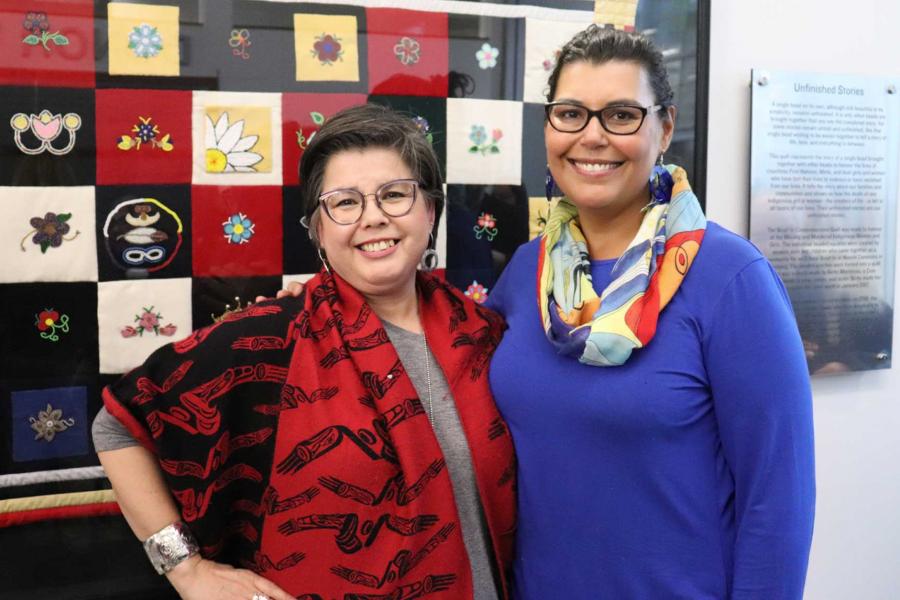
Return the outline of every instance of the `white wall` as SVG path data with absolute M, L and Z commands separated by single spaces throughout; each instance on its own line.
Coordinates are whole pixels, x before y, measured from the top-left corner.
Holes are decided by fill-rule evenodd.
M 895 600 L 900 598 L 900 354 L 900 313 L 896 302 L 900 294 L 895 292 L 893 365 L 891 370 L 814 378 L 813 383 L 816 435 L 818 496 L 815 532 L 805 597 L 810 600 Z M 900 38 L 895 31 L 900 21 L 900 3 L 868 0 L 712 0 L 707 211 L 710 218 L 746 237 L 749 225 L 749 148 L 750 68 L 760 68 L 900 77 Z M 900 264 L 900 250 L 894 265 Z

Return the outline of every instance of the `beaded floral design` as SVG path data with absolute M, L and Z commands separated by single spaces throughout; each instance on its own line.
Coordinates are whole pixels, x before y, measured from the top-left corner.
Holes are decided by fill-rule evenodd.
M 488 289 L 474 279 L 471 285 L 469 285 L 464 294 L 478 304 L 483 304 L 487 299 L 487 295 Z
M 38 412 L 38 417 L 30 416 L 29 420 L 31 427 L 36 433 L 34 440 L 36 441 L 42 439 L 48 442 L 52 442 L 57 433 L 64 431 L 70 427 L 74 426 L 75 422 L 74 418 L 63 418 L 62 409 L 55 409 L 48 403 L 45 409 Z
M 407 37 L 402 37 L 394 47 L 393 50 L 396 57 L 403 65 L 411 65 L 417 63 L 420 58 L 420 45 L 418 41 L 413 38 Z
M 14 141 L 17 147 L 24 153 L 28 155 L 35 155 L 47 151 L 55 155 L 64 155 L 70 152 L 74 147 L 76 139 L 76 132 L 82 125 L 81 117 L 75 113 L 67 113 L 64 117 L 59 113 L 55 114 L 45 109 L 37 115 L 33 114 L 17 113 L 11 117 L 10 124 L 14 131 Z M 29 131 L 41 142 L 37 148 L 28 147 L 21 138 L 22 133 Z M 67 131 L 68 135 L 67 143 L 61 147 L 52 143 L 61 135 L 63 130 Z
M 414 116 L 413 121 L 417 128 L 425 137 L 430 144 L 434 143 L 433 142 L 433 133 L 432 135 L 429 122 L 424 117 L 418 116 Z
M 124 327 L 121 331 L 122 337 L 127 338 L 138 336 L 142 337 L 145 332 L 152 332 L 158 336 L 173 336 L 177 329 L 177 325 L 170 323 L 162 327 L 161 323 L 163 318 L 161 314 L 154 311 L 154 306 L 143 307 L 141 313 L 135 315 L 134 321 L 138 325 Z
M 255 223 L 242 213 L 238 213 L 229 217 L 229 219 L 222 223 L 225 238 L 229 244 L 243 244 L 249 242 L 255 232 Z
M 210 315 L 214 323 L 221 321 L 231 314 L 238 312 L 250 306 L 253 303 L 249 302 L 242 306 L 242 302 L 239 296 L 234 296 L 235 306 L 233 307 L 229 304 L 225 304 L 225 309 L 221 314 L 217 315 L 211 312 Z
M 500 153 L 500 149 L 498 143 L 503 136 L 502 129 L 493 129 L 489 140 L 485 126 L 479 125 L 472 125 L 469 136 L 469 139 L 472 143 L 468 150 L 469 153 L 480 153 L 483 155 Z
M 318 130 L 313 130 L 308 137 L 305 137 L 302 127 L 296 131 L 297 140 L 297 144 L 300 149 L 305 149 L 313 139 L 317 131 Z M 325 118 L 323 114 L 312 110 L 309 114 L 313 122 L 317 127 L 321 127 L 325 122 Z
M 72 215 L 68 213 L 59 214 L 48 211 L 43 218 L 39 217 L 32 217 L 29 223 L 32 229 L 22 238 L 20 245 L 21 251 L 26 252 L 25 241 L 30 235 L 34 244 L 40 247 L 41 253 L 45 253 L 50 248 L 60 247 L 64 241 L 74 240 L 81 232 L 77 231 L 70 237 L 63 237 L 71 231 L 68 222 Z
M 44 12 L 28 12 L 23 22 L 23 28 L 30 33 L 21 41 L 25 44 L 35 46 L 39 44 L 48 52 L 51 50 L 49 43 L 61 46 L 70 44 L 68 38 L 57 31 L 52 33 L 49 32 L 50 26 L 47 16 Z
M 342 49 L 340 38 L 332 34 L 323 33 L 321 36 L 317 36 L 311 52 L 313 56 L 317 58 L 322 65 L 330 65 L 335 62 L 342 59 L 344 52 Z
M 117 141 L 117 147 L 121 150 L 127 151 L 133 149 L 140 150 L 142 145 L 149 145 L 153 148 L 159 149 L 167 152 L 171 151 L 174 147 L 170 140 L 170 134 L 167 133 L 161 137 L 157 124 L 152 121 L 152 117 L 146 117 L 138 116 L 139 122 L 132 127 L 131 134 L 120 136 Z
M 148 59 L 156 56 L 163 50 L 163 39 L 157 28 L 148 24 L 144 23 L 134 27 L 129 36 L 128 48 L 132 50 L 136 57 Z
M 228 44 L 232 49 L 232 54 L 246 60 L 250 58 L 250 56 L 247 50 L 251 44 L 249 38 L 251 33 L 246 29 L 232 29 L 230 35 L 228 42 Z
M 51 308 L 43 311 L 35 315 L 35 325 L 39 331 L 41 338 L 54 342 L 59 341 L 59 337 L 58 332 L 69 333 L 69 317 Z
M 229 115 L 224 111 L 214 125 L 209 115 L 205 115 L 206 127 L 205 141 L 206 149 L 206 171 L 210 173 L 237 172 L 256 172 L 255 165 L 263 160 L 263 155 L 250 151 L 259 139 L 258 135 L 243 136 L 245 120 L 239 120 L 229 125 Z
M 476 239 L 481 239 L 482 235 L 486 235 L 487 239 L 492 242 L 498 233 L 495 217 L 490 213 L 482 212 L 478 218 L 476 226 L 473 227 Z
M 476 53 L 476 57 L 479 67 L 484 70 L 495 68 L 500 53 L 498 48 L 494 47 L 489 43 L 485 42 L 482 46 Z
M 547 72 L 552 71 L 556 64 L 558 60 L 561 53 L 561 49 L 557 49 L 554 53 L 553 57 L 545 59 L 542 64 L 543 69 Z

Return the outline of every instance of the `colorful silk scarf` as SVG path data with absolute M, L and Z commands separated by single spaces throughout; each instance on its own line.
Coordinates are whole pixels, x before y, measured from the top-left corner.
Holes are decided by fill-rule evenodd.
M 472 579 L 448 471 L 423 406 L 382 325 L 359 293 L 338 277 L 322 272 L 307 283 L 304 297 L 258 303 L 155 353 L 146 363 L 103 392 L 105 404 L 156 456 L 183 517 L 199 540 L 204 556 L 257 571 L 302 600 L 416 598 L 455 599 L 472 597 Z M 417 283 L 422 319 L 429 347 L 444 372 L 454 398 L 434 398 L 435 402 L 455 400 L 467 438 L 499 574 L 504 573 L 511 557 L 515 509 L 513 490 L 515 468 L 511 438 L 491 398 L 487 376 L 488 363 L 502 332 L 502 321 L 431 275 L 420 275 Z
M 545 333 L 560 354 L 578 358 L 581 363 L 596 366 L 617 366 L 626 363 L 634 348 L 643 348 L 655 334 L 658 316 L 676 292 L 696 256 L 705 231 L 706 221 L 696 197 L 691 190 L 684 169 L 668 164 L 665 169 L 657 168 L 659 181 L 652 184 L 655 197 L 644 210 L 643 220 L 635 237 L 613 267 L 612 281 L 599 297 L 593 288 L 588 248 L 577 219 L 577 208 L 564 198 L 551 210 L 540 241 L 538 269 L 538 303 Z

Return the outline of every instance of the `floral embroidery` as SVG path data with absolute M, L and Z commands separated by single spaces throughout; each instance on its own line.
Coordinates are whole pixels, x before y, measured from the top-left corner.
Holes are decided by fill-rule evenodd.
M 117 147 L 121 150 L 127 151 L 133 148 L 140 150 L 142 144 L 151 144 L 153 148 L 157 148 L 167 152 L 171 151 L 174 147 L 170 140 L 170 134 L 166 134 L 157 140 L 160 133 L 157 124 L 152 122 L 152 117 L 145 118 L 139 115 L 139 123 L 134 125 L 131 131 L 135 136 L 125 135 L 119 137 Z
M 229 219 L 222 223 L 225 237 L 229 244 L 241 244 L 248 243 L 255 232 L 255 223 L 242 213 L 238 213 L 229 217 Z
M 544 70 L 548 72 L 552 71 L 556 64 L 558 60 L 561 53 L 561 49 L 557 49 L 554 53 L 553 57 L 544 60 L 542 64 Z
M 247 48 L 251 45 L 249 38 L 251 33 L 246 29 L 232 29 L 230 35 L 228 44 L 232 49 L 233 56 L 239 56 L 243 59 L 246 60 L 250 58 Z
M 296 131 L 298 148 L 305 149 L 315 136 L 317 130 L 312 131 L 308 138 L 304 136 L 302 128 L 301 128 Z M 314 111 L 309 113 L 315 125 L 321 127 L 325 121 L 325 117 L 321 113 Z
M 73 149 L 76 139 L 75 133 L 82 125 L 81 117 L 75 113 L 68 113 L 64 116 L 58 113 L 54 114 L 45 109 L 38 115 L 33 114 L 17 113 L 9 120 L 14 132 L 15 145 L 25 154 L 34 155 L 47 151 L 55 155 L 65 155 Z M 29 130 L 41 142 L 38 148 L 28 148 L 21 139 L 21 134 Z M 51 144 L 60 136 L 62 130 L 66 130 L 68 134 L 68 143 L 60 149 Z
M 229 304 L 225 304 L 225 310 L 219 315 L 212 313 L 209 313 L 214 323 L 216 323 L 224 319 L 231 314 L 242 310 L 250 306 L 253 303 L 249 302 L 243 306 L 241 304 L 241 300 L 239 296 L 235 296 L 234 299 L 236 303 L 235 307 L 233 307 Z
M 478 304 L 483 304 L 487 299 L 487 295 L 488 289 L 474 279 L 471 285 L 469 285 L 464 294 Z
M 41 44 L 45 50 L 49 52 L 52 49 L 48 46 L 48 42 L 52 42 L 57 45 L 61 46 L 70 44 L 68 38 L 57 31 L 52 33 L 48 33 L 49 27 L 49 23 L 47 16 L 44 12 L 28 12 L 23 22 L 23 28 L 30 33 L 22 41 L 22 43 L 34 46 Z
M 468 150 L 469 153 L 476 153 L 480 152 L 483 155 L 500 153 L 500 149 L 497 144 L 503 136 L 502 129 L 493 129 L 491 135 L 491 139 L 488 140 L 486 129 L 483 125 L 473 125 L 469 135 L 469 139 L 473 144 Z
M 430 144 L 434 143 L 433 142 L 433 136 L 430 130 L 430 125 L 428 121 L 423 117 L 419 116 L 415 116 L 413 120 L 417 128 L 425 137 Z
M 210 173 L 237 172 L 257 172 L 253 166 L 263 160 L 262 155 L 249 151 L 258 141 L 259 135 L 253 135 L 242 137 L 244 125 L 244 121 L 240 120 L 229 125 L 228 112 L 223 112 L 214 126 L 209 115 L 205 115 L 206 123 L 206 171 Z
M 480 68 L 484 70 L 495 67 L 500 53 L 498 48 L 492 46 L 486 42 L 482 45 L 481 49 L 476 52 L 476 58 Z
M 316 37 L 316 41 L 311 52 L 323 65 L 331 65 L 332 63 L 342 59 L 344 52 L 340 43 L 341 39 L 334 35 L 325 33 Z
M 498 234 L 498 230 L 496 227 L 496 218 L 490 213 L 482 212 L 477 221 L 477 225 L 473 227 L 476 239 L 481 239 L 481 235 L 484 233 L 489 241 L 493 241 L 494 237 Z
M 143 312 L 135 316 L 134 321 L 139 324 L 136 327 L 132 326 L 126 326 L 121 331 L 122 337 L 127 338 L 138 336 L 143 336 L 143 333 L 152 331 L 155 335 L 172 336 L 177 331 L 177 326 L 171 323 L 164 326 L 159 326 L 162 318 L 162 314 L 153 312 L 154 306 L 142 307 Z
M 67 221 L 71 218 L 71 213 L 58 214 L 48 211 L 43 218 L 37 217 L 31 218 L 30 223 L 32 230 L 27 233 L 20 242 L 21 251 L 26 252 L 24 241 L 33 234 L 32 242 L 40 247 L 42 253 L 46 253 L 47 249 L 51 247 L 56 248 L 62 245 L 62 241 L 72 241 L 81 233 L 77 230 L 74 235 L 68 238 L 63 237 L 70 231 L 70 226 Z
M 39 411 L 37 418 L 33 416 L 29 417 L 30 426 L 36 433 L 34 440 L 44 439 L 48 442 L 52 442 L 56 434 L 74 426 L 75 422 L 74 418 L 62 418 L 62 409 L 55 409 L 48 403 L 46 409 Z
M 40 332 L 40 337 L 55 342 L 59 341 L 59 336 L 57 332 L 69 333 L 69 318 L 66 314 L 61 315 L 58 311 L 52 309 L 46 309 L 35 316 L 36 320 L 35 325 Z
M 393 49 L 395 55 L 400 62 L 404 65 L 409 65 L 417 63 L 420 57 L 420 45 L 418 41 L 409 37 L 402 37 Z
M 133 28 L 129 36 L 128 48 L 132 50 L 137 57 L 148 59 L 157 56 L 163 48 L 163 40 L 157 28 L 145 23 Z

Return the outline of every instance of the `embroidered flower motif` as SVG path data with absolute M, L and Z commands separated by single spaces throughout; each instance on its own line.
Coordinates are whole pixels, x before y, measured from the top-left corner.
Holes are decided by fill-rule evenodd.
M 157 140 L 160 133 L 157 124 L 152 122 L 152 117 L 145 118 L 139 115 L 139 123 L 135 124 L 130 132 L 135 135 L 124 135 L 119 137 L 117 141 L 117 147 L 121 150 L 127 151 L 133 148 L 140 150 L 142 144 L 151 144 L 152 148 L 157 148 L 167 152 L 171 151 L 174 147 L 170 140 L 170 134 L 166 134 Z
M 30 33 L 22 41 L 22 43 L 34 46 L 40 43 L 48 53 L 51 49 L 48 45 L 48 41 L 60 46 L 68 45 L 69 41 L 67 37 L 58 32 L 48 33 L 49 27 L 49 22 L 45 13 L 41 12 L 28 12 L 23 22 L 23 28 Z
M 137 57 L 148 59 L 157 56 L 163 48 L 163 40 L 157 28 L 145 23 L 133 28 L 129 36 L 128 48 L 132 50 Z
M 253 166 L 263 160 L 262 155 L 249 151 L 258 141 L 259 135 L 242 136 L 245 121 L 241 120 L 229 125 L 228 112 L 223 112 L 214 126 L 209 115 L 205 115 L 206 125 L 205 141 L 206 153 L 206 171 L 210 173 L 237 172 L 257 172 Z
M 250 58 L 247 48 L 251 45 L 249 38 L 251 33 L 246 29 L 232 29 L 230 35 L 228 44 L 232 49 L 233 56 L 239 56 L 243 59 L 246 60 Z
M 304 135 L 301 127 L 296 133 L 298 148 L 305 149 L 313 139 L 317 131 L 314 129 L 307 139 Z M 325 121 L 325 117 L 321 113 L 314 111 L 310 111 L 310 116 L 315 125 L 321 127 Z
M 470 284 L 464 293 L 464 294 L 478 304 L 483 304 L 487 299 L 488 288 L 486 288 L 475 280 Z
M 339 37 L 329 34 L 323 33 L 321 36 L 317 36 L 311 52 L 323 65 L 330 65 L 338 60 L 342 60 L 343 52 Z
M 500 149 L 497 143 L 503 137 L 503 133 L 501 129 L 493 129 L 491 133 L 491 139 L 488 141 L 486 128 L 481 125 L 473 125 L 469 135 L 469 140 L 474 144 L 467 149 L 469 153 L 480 153 L 483 155 L 500 153 Z
M 37 418 L 33 416 L 29 417 L 30 426 L 36 433 L 34 440 L 44 439 L 48 442 L 52 442 L 56 434 L 74 426 L 75 422 L 73 418 L 63 418 L 61 409 L 55 409 L 48 403 L 46 409 L 39 411 Z
M 482 212 L 477 221 L 477 225 L 473 227 L 476 239 L 481 239 L 482 234 L 486 234 L 488 241 L 493 241 L 494 237 L 498 234 L 498 230 L 496 227 L 496 218 L 490 213 Z
M 430 125 L 428 121 L 424 117 L 418 116 L 414 116 L 413 121 L 417 128 L 425 137 L 430 144 L 434 143 L 433 142 L 433 136 L 430 130 Z
M 55 342 L 59 341 L 59 336 L 57 332 L 69 333 L 69 318 L 66 314 L 61 315 L 56 309 L 50 309 L 46 309 L 35 316 L 36 320 L 35 325 L 40 332 L 40 337 Z
M 71 217 L 71 213 L 57 214 L 49 211 L 43 218 L 33 217 L 30 221 L 31 230 L 21 239 L 20 246 L 22 252 L 26 251 L 25 240 L 33 234 L 32 242 L 40 247 L 42 253 L 46 253 L 47 249 L 51 247 L 55 248 L 61 246 L 63 241 L 72 241 L 81 233 L 77 230 L 74 235 L 68 238 L 63 237 L 71 230 L 67 222 Z
M 249 302 L 242 306 L 242 302 L 239 296 L 235 296 L 234 299 L 236 303 L 234 307 L 226 303 L 224 311 L 221 314 L 209 313 L 214 323 L 221 321 L 230 315 L 249 307 L 253 302 Z
M 75 113 L 67 113 L 64 117 L 60 113 L 54 114 L 45 109 L 39 115 L 20 113 L 14 114 L 10 120 L 10 124 L 14 131 L 14 140 L 17 147 L 25 154 L 34 155 L 47 151 L 55 155 L 65 155 L 73 149 L 76 138 L 75 132 L 82 126 L 81 117 Z M 21 134 L 29 130 L 42 143 L 36 148 L 28 148 L 21 139 Z M 61 135 L 62 130 L 66 130 L 69 135 L 68 143 L 60 149 L 51 144 Z
M 546 72 L 552 71 L 556 64 L 558 60 L 561 53 L 561 49 L 557 49 L 554 53 L 553 57 L 545 59 L 542 64 L 543 68 Z
M 402 37 L 393 49 L 395 55 L 400 62 L 404 65 L 409 65 L 417 63 L 420 57 L 420 45 L 418 41 L 413 38 L 407 37 Z
M 144 332 L 148 332 L 152 331 L 155 335 L 172 336 L 177 331 L 177 326 L 171 323 L 161 327 L 162 314 L 153 312 L 154 306 L 142 307 L 142 313 L 135 315 L 134 320 L 138 326 L 125 326 L 120 332 L 123 338 L 128 338 L 138 336 L 142 337 Z
M 484 70 L 495 67 L 500 53 L 498 48 L 494 47 L 489 43 L 485 42 L 482 46 L 481 49 L 476 52 L 476 58 L 480 68 Z
M 225 237 L 229 244 L 241 244 L 248 243 L 250 239 L 254 234 L 255 223 L 242 213 L 238 213 L 233 215 L 226 221 L 222 223 Z

